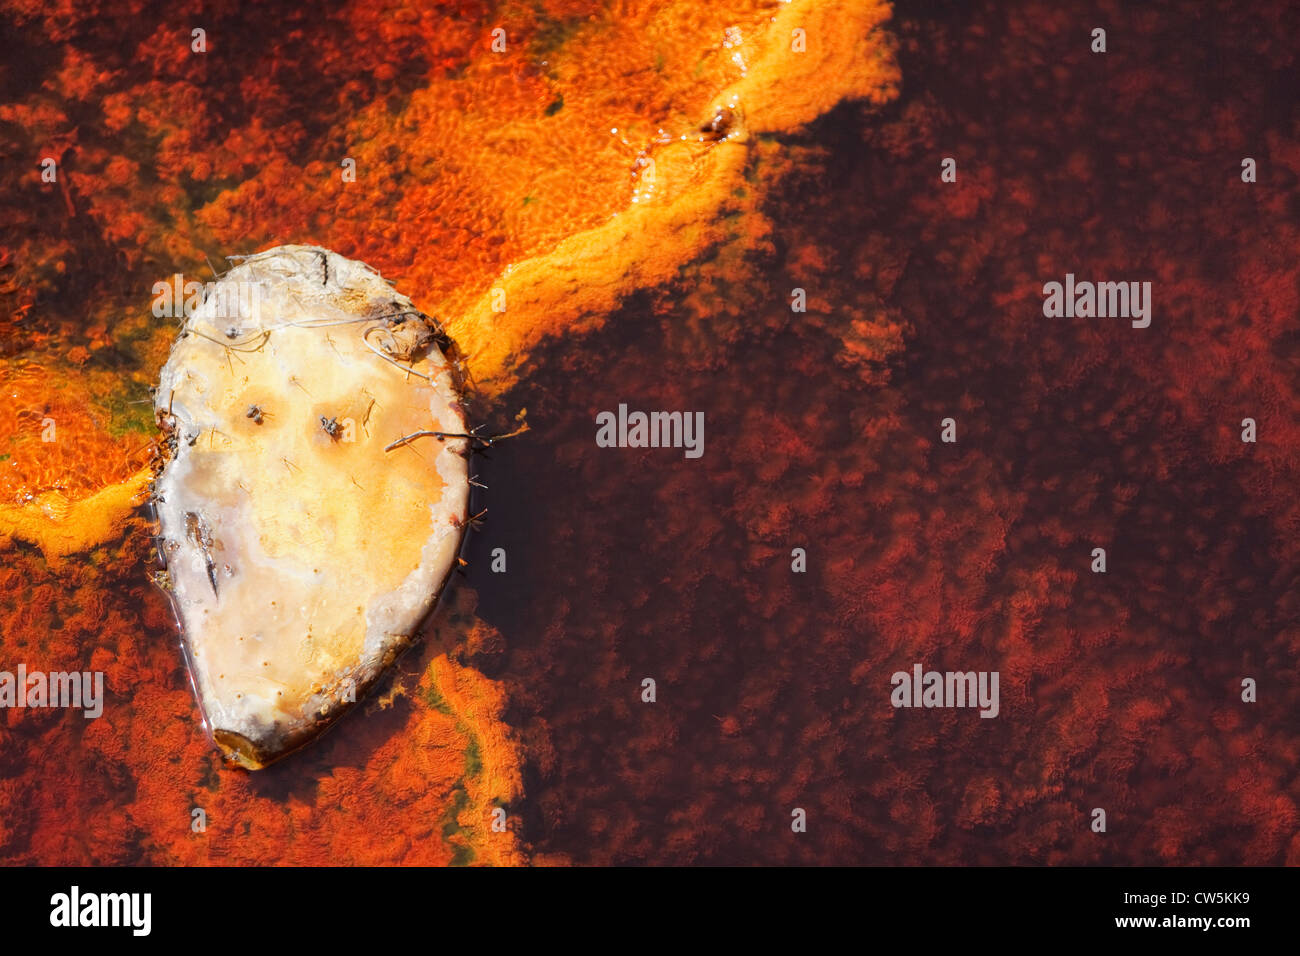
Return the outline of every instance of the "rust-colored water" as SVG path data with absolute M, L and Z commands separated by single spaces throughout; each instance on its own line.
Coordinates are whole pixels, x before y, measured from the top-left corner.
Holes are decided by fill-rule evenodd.
M 518 862 L 1297 863 L 1297 393 L 1297 145 L 1288 8 L 1158 4 L 1130 16 L 1022 3 L 901 5 L 889 36 L 869 32 L 874 86 L 836 106 L 843 70 L 801 83 L 804 100 L 763 70 L 738 68 L 726 28 L 760 48 L 777 5 L 549 3 L 522 10 L 447 3 L 415 14 L 369 5 L 217 15 L 179 5 L 100 13 L 78 6 L 6 5 L 0 129 L 10 188 L 0 198 L 0 338 L 17 404 L 3 491 L 15 505 L 57 487 L 68 501 L 133 474 L 151 434 L 146 391 L 175 331 L 148 314 L 152 281 L 278 241 L 317 242 L 372 263 L 460 335 L 481 372 L 480 420 L 503 428 L 524 408 L 531 429 L 478 461 L 489 516 L 428 634 L 374 701 L 311 748 L 257 775 L 222 769 L 201 731 L 165 603 L 148 581 L 149 528 L 130 517 L 121 536 L 75 555 L 48 555 L 16 531 L 0 555 L 0 665 L 105 671 L 110 701 L 99 721 L 57 711 L 5 711 L 0 750 L 0 858 L 8 862 L 514 863 Z M 1040 284 L 1069 272 L 1155 281 L 1153 327 L 1042 318 Z M 912 665 L 1002 671 L 1001 716 L 893 710 L 889 674 Z M 594 416 L 616 406 L 705 412 L 706 454 L 596 447 Z M 700 141 L 717 94 L 738 87 L 748 99 L 743 140 Z M 652 215 L 631 209 L 641 157 L 660 158 L 665 192 Z M 46 450 L 35 431 L 52 383 L 64 383 L 52 412 L 69 444 Z M 1111 53 L 1091 55 L 1087 35 L 1100 15 L 1111 24 Z M 209 54 L 189 53 L 190 28 L 207 21 Z M 41 185 L 37 156 L 57 157 L 62 179 Z M 126 16 L 152 29 L 134 46 L 120 42 Z M 1111 814 L 1106 840 L 1087 827 L 1095 806 Z M 940 184 L 939 161 L 958 157 L 958 184 Z M 1261 422 L 1258 444 L 1238 440 L 1243 416 Z M 1111 556 L 1107 576 L 1088 572 L 1095 545 Z M 1242 677 L 1259 679 L 1259 703 L 1240 703 Z M 1240 182 L 1241 157 L 1259 159 L 1259 182 Z M 937 441 L 945 416 L 958 419 L 959 443 Z M 505 834 L 487 826 L 495 805 L 510 812 Z M 808 550 L 808 573 L 790 573 L 794 547 Z M 808 811 L 808 833 L 790 832 L 793 807 Z M 340 180 L 341 157 L 357 159 L 357 182 Z M 497 22 L 507 24 L 507 52 L 490 49 Z M 492 549 L 506 549 L 508 572 L 491 572 Z M 515 304 L 493 319 L 493 287 Z M 806 290 L 807 312 L 790 311 L 792 289 Z

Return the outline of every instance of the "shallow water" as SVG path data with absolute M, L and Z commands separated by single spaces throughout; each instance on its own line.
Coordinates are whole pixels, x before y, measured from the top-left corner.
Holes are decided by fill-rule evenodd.
M 514 389 L 476 407 L 493 427 L 525 407 L 531 429 L 478 459 L 488 514 L 421 647 L 404 658 L 367 713 L 351 715 L 314 747 L 254 776 L 222 769 L 200 731 L 165 603 L 147 581 L 148 529 L 55 569 L 21 543 L 2 553 L 0 626 L 6 657 L 36 666 L 103 668 L 116 701 L 100 722 L 50 711 L 7 712 L 0 758 L 0 857 L 11 862 L 130 862 L 1029 863 L 1296 863 L 1296 506 L 1297 160 L 1291 11 L 1163 4 L 1109 24 L 1111 52 L 1100 59 L 1086 48 L 1096 14 L 1025 4 L 898 6 L 903 96 L 880 111 L 844 104 L 800 135 L 767 138 L 761 204 L 741 238 L 628 301 L 595 333 L 549 341 L 530 356 Z M 1040 287 L 1065 276 L 1154 280 L 1153 324 L 1043 318 Z M 930 669 L 1001 671 L 1000 715 L 891 708 L 890 675 L 917 662 Z M 597 448 L 595 416 L 618 407 L 705 412 L 705 451 Z M 158 349 L 141 345 L 115 369 L 116 343 L 89 360 L 144 390 Z M 517 847 L 498 859 L 471 809 L 507 805 Z M 523 793 L 503 802 L 481 779 L 517 766 Z M 498 686 L 501 720 L 463 717 Z M 84 328 L 43 325 L 50 343 L 83 342 Z M 1108 808 L 1110 837 L 1088 830 L 1092 808 Z M 939 159 L 958 157 L 958 184 L 939 183 Z M 1241 156 L 1260 160 L 1260 182 L 1240 182 Z M 1245 415 L 1262 423 L 1257 445 L 1238 440 Z M 1259 679 L 1259 704 L 1239 702 L 1244 676 Z M 462 681 L 430 674 L 449 651 Z M 1095 546 L 1107 548 L 1107 574 L 1088 571 Z M 959 441 L 940 443 L 940 419 L 952 416 Z M 791 549 L 807 549 L 808 572 L 791 573 Z M 792 288 L 807 290 L 808 312 L 790 312 Z M 792 809 L 807 810 L 808 832 L 791 833 Z M 206 809 L 207 832 L 190 829 L 193 807 Z M 76 286 L 59 286 L 57 296 L 75 313 Z M 491 571 L 493 548 L 506 550 L 507 573 Z M 641 701 L 645 677 L 656 680 L 656 702 Z M 94 247 L 66 237 L 84 265 Z

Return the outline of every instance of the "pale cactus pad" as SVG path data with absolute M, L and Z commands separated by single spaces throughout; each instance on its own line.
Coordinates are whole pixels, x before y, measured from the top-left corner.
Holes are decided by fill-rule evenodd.
M 188 316 L 160 377 L 154 403 L 167 438 L 167 460 L 154 486 L 160 548 L 199 703 L 214 740 L 230 760 L 258 769 L 311 739 L 364 694 L 413 637 L 456 562 L 468 507 L 467 441 L 465 424 L 453 367 L 443 352 L 439 327 L 371 268 L 320 248 L 284 246 L 238 260 Z

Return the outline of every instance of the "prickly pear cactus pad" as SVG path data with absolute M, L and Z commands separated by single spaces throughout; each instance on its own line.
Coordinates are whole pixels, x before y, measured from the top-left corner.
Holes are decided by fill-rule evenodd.
M 465 425 L 453 370 L 440 348 L 440 328 L 371 268 L 318 247 L 284 246 L 242 259 L 196 302 L 161 373 L 154 404 L 167 439 L 167 460 L 154 487 L 164 585 L 173 598 L 196 692 L 212 737 L 231 761 L 258 769 L 313 738 L 357 700 L 411 641 L 457 559 L 469 496 L 465 438 Z

